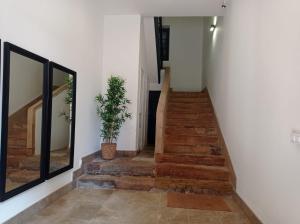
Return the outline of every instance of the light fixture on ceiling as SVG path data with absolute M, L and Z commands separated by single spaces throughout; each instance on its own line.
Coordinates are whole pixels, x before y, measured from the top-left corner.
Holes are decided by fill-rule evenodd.
M 213 25 L 210 26 L 210 32 L 214 32 L 215 28 L 216 30 L 216 25 L 211 24 Z
M 223 0 L 222 4 L 222 8 L 225 9 L 227 7 L 226 0 Z

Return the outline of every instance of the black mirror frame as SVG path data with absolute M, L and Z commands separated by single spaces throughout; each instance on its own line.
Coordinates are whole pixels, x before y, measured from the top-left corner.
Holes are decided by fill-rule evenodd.
M 48 101 L 49 102 L 47 91 L 47 87 L 49 86 L 49 60 L 31 52 L 12 44 L 6 41 L 4 44 L 3 74 L 2 91 L 2 122 L 1 126 L 2 130 L 1 135 L 1 142 L 0 165 L 0 201 L 4 201 L 33 187 L 45 181 L 46 177 L 45 168 L 46 149 L 47 137 L 48 133 L 46 128 L 47 122 Z M 40 176 L 38 179 L 7 192 L 5 192 L 6 178 L 7 153 L 8 131 L 8 117 L 9 95 L 10 71 L 10 52 L 14 52 L 23 56 L 42 63 L 43 65 L 43 93 L 42 126 L 41 149 L 40 172 Z
M 46 159 L 47 163 L 46 164 L 46 171 L 47 179 L 50 179 L 73 168 L 74 160 L 74 153 L 75 131 L 76 109 L 76 93 L 77 73 L 74 71 L 65 67 L 54 62 L 50 62 L 49 67 L 49 81 L 47 89 L 48 94 L 49 92 L 48 100 L 49 98 L 49 103 L 47 123 L 48 131 L 47 138 Z M 51 134 L 52 122 L 51 124 L 52 112 L 52 95 L 53 73 L 53 69 L 57 69 L 69 74 L 73 76 L 73 87 L 72 112 L 71 129 L 71 133 L 70 138 L 71 136 L 70 157 L 70 164 L 60 169 L 53 172 L 50 172 L 50 157 L 51 149 L 50 151 Z

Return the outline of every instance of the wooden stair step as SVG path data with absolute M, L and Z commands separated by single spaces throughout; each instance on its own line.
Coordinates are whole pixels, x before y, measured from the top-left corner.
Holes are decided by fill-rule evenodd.
M 208 97 L 208 93 L 206 92 L 171 92 L 170 95 L 172 97 L 181 97 L 192 98 L 197 97 L 195 98 L 202 97 Z
M 197 110 L 203 108 L 211 108 L 211 105 L 210 104 L 205 102 L 201 103 L 192 103 L 188 102 L 190 103 L 176 102 L 168 102 L 168 108 L 171 108 L 184 109 L 184 108 L 192 110 Z
M 21 161 L 25 159 L 27 157 L 24 155 L 8 155 L 7 158 L 7 166 L 10 167 L 18 168 Z
M 11 145 L 20 147 L 24 146 L 25 147 L 27 143 L 27 139 L 22 138 L 8 137 L 8 141 L 7 143 L 9 148 Z
M 29 156 L 31 157 L 27 157 L 21 161 L 20 160 L 20 165 L 18 166 L 22 169 L 31 170 L 40 170 L 40 156 Z
M 169 144 L 171 145 L 166 144 L 164 148 L 164 152 L 169 153 L 187 153 L 185 154 L 192 153 L 210 153 L 211 151 L 211 147 L 210 146 L 206 144 L 207 145 L 202 144 L 188 145 L 175 145 Z
M 186 164 L 204 165 L 211 166 L 225 166 L 225 157 L 222 155 L 218 156 L 206 154 L 191 154 L 171 153 L 164 153 L 162 154 L 156 154 L 155 157 L 157 163 L 167 163 Z
M 25 123 L 15 123 L 8 126 L 9 131 L 11 128 L 11 130 L 20 131 L 26 131 L 27 129 L 27 124 Z
M 211 119 L 215 119 L 213 113 L 196 113 L 198 112 L 190 113 L 182 113 L 168 112 L 167 114 L 167 118 L 170 119 L 205 119 L 203 120 Z
M 178 178 L 191 179 L 216 180 L 225 181 L 229 181 L 229 172 L 227 168 L 225 167 L 214 166 L 192 165 L 181 164 L 169 163 L 157 163 L 156 166 L 155 171 L 157 176 L 160 177 L 165 177 L 165 176 Z
M 29 149 L 25 147 L 21 147 L 17 148 L 18 147 L 10 148 L 12 147 L 8 148 L 8 155 L 19 155 L 28 156 L 26 155 L 30 156 L 32 153 L 32 149 Z
M 179 124 L 190 125 L 196 124 L 197 125 L 203 124 L 206 125 L 216 125 L 217 123 L 214 117 L 206 117 L 202 119 L 178 118 L 171 118 L 167 117 L 167 121 L 166 121 L 168 125 L 172 125 L 176 124 L 181 125 Z
M 182 192 L 185 192 L 201 194 L 208 194 L 227 195 L 232 193 L 233 192 L 233 188 L 232 184 L 228 181 L 205 180 L 188 179 L 178 178 L 162 177 L 158 177 L 156 178 L 155 179 L 155 188 L 170 191 L 170 190 Z
M 213 109 L 209 107 L 202 107 L 194 108 L 180 107 L 168 106 L 167 110 L 169 114 L 170 113 L 175 113 L 180 114 L 180 113 L 184 114 L 188 114 L 191 113 L 189 114 L 200 113 L 212 113 L 213 111 Z
M 16 138 L 23 139 L 27 139 L 27 133 L 26 131 L 16 130 L 9 130 L 8 133 L 8 138 Z
M 11 173 L 8 178 L 11 180 L 9 181 L 23 183 L 28 183 L 34 180 L 35 180 L 39 179 L 40 175 L 40 173 L 39 171 L 25 170 L 19 170 L 15 172 L 13 172 Z
M 210 136 L 194 136 L 172 135 L 166 135 L 165 138 L 165 144 L 172 145 L 191 145 L 204 144 L 208 144 L 206 145 L 212 144 L 214 145 L 218 143 L 218 137 Z
M 166 127 L 179 127 L 196 128 L 215 128 L 217 127 L 217 123 L 214 121 L 206 121 L 188 120 L 187 121 L 181 120 L 167 120 Z
M 132 161 L 124 160 L 114 160 L 112 161 L 104 162 L 102 161 L 94 162 L 87 164 L 86 169 L 86 173 L 92 175 L 103 175 L 122 176 L 154 176 L 154 169 L 155 167 L 154 162 L 142 161 L 136 161 L 130 160 Z
M 218 136 L 217 128 L 202 128 L 184 127 L 166 127 L 165 132 L 166 135 L 180 135 L 197 136 Z
M 209 99 L 206 97 L 196 98 L 176 97 L 170 97 L 169 102 L 172 103 L 209 103 Z
M 109 188 L 110 189 L 114 189 L 114 188 L 118 189 L 133 190 L 139 190 L 150 191 L 154 186 L 154 179 L 153 177 L 143 176 L 122 176 L 102 175 L 84 175 L 80 177 L 79 177 L 77 181 L 77 187 L 80 188 L 105 189 Z

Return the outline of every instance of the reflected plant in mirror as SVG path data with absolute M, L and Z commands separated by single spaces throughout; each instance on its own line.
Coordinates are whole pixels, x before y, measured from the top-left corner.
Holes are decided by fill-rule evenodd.
M 66 95 L 64 100 L 66 105 L 69 105 L 69 109 L 61 112 L 61 116 L 63 116 L 67 122 L 71 122 L 72 120 L 72 116 L 71 112 L 72 110 L 73 92 L 73 77 L 71 76 L 67 77 L 65 77 L 65 80 L 67 87 Z

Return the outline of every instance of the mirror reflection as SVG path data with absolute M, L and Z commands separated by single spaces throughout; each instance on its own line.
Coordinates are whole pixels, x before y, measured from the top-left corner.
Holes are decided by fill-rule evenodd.
M 55 68 L 53 68 L 52 97 L 51 133 L 50 154 L 50 165 L 49 169 L 50 173 L 57 171 L 69 165 L 70 163 L 71 134 L 72 113 L 73 91 L 73 76 L 65 72 Z
M 14 52 L 10 52 L 10 64 L 9 87 L 9 100 L 8 119 L 7 154 L 7 161 L 6 178 L 5 191 L 7 192 L 40 178 L 41 147 L 41 143 L 43 96 L 43 63 L 34 60 L 21 55 Z

